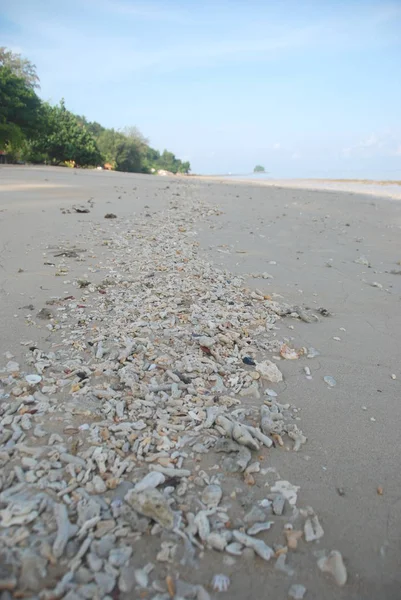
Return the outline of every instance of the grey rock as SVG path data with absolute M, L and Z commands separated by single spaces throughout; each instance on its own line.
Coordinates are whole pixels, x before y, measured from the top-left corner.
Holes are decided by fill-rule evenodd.
M 136 582 L 135 573 L 135 569 L 131 566 L 125 566 L 121 571 L 120 576 L 118 581 L 118 585 L 120 592 L 127 593 L 131 592 Z
M 152 519 L 167 529 L 172 529 L 174 522 L 174 515 L 165 497 L 156 489 L 147 489 L 138 493 L 133 490 L 130 490 L 125 497 L 126 502 L 139 513 Z
M 245 515 L 243 519 L 245 524 L 249 525 L 253 525 L 256 523 L 260 522 L 264 522 L 266 518 L 266 512 L 260 508 L 256 506 L 253 506 L 251 510 Z
M 91 548 L 98 557 L 103 558 L 107 558 L 110 552 L 113 548 L 115 544 L 116 539 L 115 535 L 110 534 L 105 536 L 100 540 L 93 542 Z
M 95 575 L 95 581 L 98 586 L 100 594 L 103 596 L 109 593 L 113 590 L 116 581 L 115 577 L 107 573 L 97 572 Z
M 97 584 L 93 583 L 88 583 L 86 584 L 80 585 L 79 590 L 79 596 L 84 598 L 87 600 L 92 600 L 98 597 L 98 588 Z
M 19 581 L 19 585 L 22 589 L 37 592 L 43 589 L 43 583 L 47 573 L 47 560 L 33 551 L 28 550 L 23 553 L 21 560 L 21 571 Z
M 247 534 L 250 535 L 256 535 L 261 532 L 264 531 L 269 530 L 274 523 L 273 521 L 265 521 L 267 522 L 256 523 L 251 527 L 247 530 Z
M 80 584 L 85 584 L 89 583 L 93 580 L 94 576 L 94 574 L 88 569 L 84 567 L 81 567 L 76 571 L 75 576 L 75 580 Z
M 213 507 L 217 507 L 222 497 L 222 490 L 220 486 L 215 484 L 211 484 L 206 487 L 203 492 L 201 498 L 202 501 L 208 508 Z
M 278 516 L 280 516 L 284 513 L 285 500 L 284 496 L 281 494 L 276 494 L 273 500 L 272 507 L 273 513 Z
M 306 588 L 303 585 L 299 584 L 293 584 L 290 588 L 287 595 L 295 600 L 302 600 L 306 592 Z
M 125 547 L 116 548 L 111 550 L 109 554 L 109 558 L 108 559 L 110 564 L 115 567 L 120 567 L 125 565 L 128 561 L 132 554 L 132 547 L 125 546 Z
M 89 553 L 88 553 L 86 558 L 88 566 L 90 570 L 96 572 L 101 570 L 103 566 L 103 560 L 98 556 L 92 552 L 91 552 Z

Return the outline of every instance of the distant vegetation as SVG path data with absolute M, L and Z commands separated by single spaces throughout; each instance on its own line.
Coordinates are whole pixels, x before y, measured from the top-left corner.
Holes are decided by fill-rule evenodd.
M 39 88 L 39 81 L 35 67 L 29 60 L 14 53 L 4 47 L 0 47 L 0 150 L 6 151 L 8 159 L 12 162 L 22 161 L 58 165 L 67 164 L 71 166 L 90 167 L 105 165 L 109 168 L 121 171 L 149 173 L 162 169 L 175 173 L 189 173 L 191 163 L 182 161 L 165 149 L 162 153 L 150 147 L 149 142 L 136 127 L 128 127 L 121 131 L 106 128 L 98 123 L 89 121 L 83 116 L 76 115 L 67 109 L 63 100 L 57 105 L 53 106 L 39 98 L 35 90 Z
M 254 168 L 254 173 L 260 173 L 265 172 L 265 168 L 264 167 L 260 165 L 256 165 Z

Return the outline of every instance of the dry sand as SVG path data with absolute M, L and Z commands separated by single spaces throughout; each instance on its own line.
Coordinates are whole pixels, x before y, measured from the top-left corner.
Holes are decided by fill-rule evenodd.
M 308 381 L 296 361 L 282 362 L 285 381 L 279 385 L 281 402 L 292 402 L 301 409 L 302 428 L 309 440 L 300 453 L 275 453 L 275 465 L 286 479 L 301 486 L 302 505 L 312 505 L 320 518 L 326 533 L 318 549 L 337 549 L 343 554 L 350 580 L 342 590 L 327 580 L 301 551 L 296 557 L 297 579 L 274 575 L 269 567 L 243 563 L 227 596 L 234 599 L 284 598 L 291 583 L 303 583 L 308 589 L 307 599 L 397 600 L 401 595 L 400 525 L 401 521 L 401 478 L 399 457 L 401 412 L 400 336 L 401 332 L 401 276 L 390 273 L 401 269 L 400 229 L 401 225 L 401 204 L 381 197 L 240 183 L 236 185 L 193 179 L 174 179 L 112 173 L 43 168 L 0 167 L 0 314 L 1 352 L 12 351 L 22 361 L 20 341 L 33 336 L 25 324 L 23 306 L 33 304 L 39 310 L 49 297 L 71 293 L 71 286 L 44 265 L 43 251 L 46 244 L 60 245 L 64 240 L 84 246 L 88 221 L 103 221 L 105 212 L 114 212 L 120 218 L 149 206 L 150 211 L 165 207 L 172 194 L 184 191 L 220 207 L 224 214 L 198 226 L 198 240 L 215 262 L 241 274 L 268 271 L 274 279 L 249 279 L 250 283 L 268 293 L 282 294 L 287 301 L 326 308 L 334 314 L 315 325 L 286 320 L 280 325 L 280 336 L 294 337 L 293 346 L 315 346 L 322 354 L 312 362 L 313 381 Z M 63 214 L 60 208 L 85 203 L 92 197 L 95 203 L 90 214 Z M 337 386 L 330 390 L 322 379 L 326 374 L 335 377 Z M 371 268 L 353 262 L 362 254 L 370 260 Z M 78 267 L 67 277 L 69 281 L 88 266 Z M 35 340 L 45 339 L 47 331 L 35 331 Z M 382 284 L 382 288 L 372 287 L 373 281 Z M 378 485 L 383 487 L 383 496 L 377 493 Z M 339 495 L 336 488 L 342 488 L 345 495 Z

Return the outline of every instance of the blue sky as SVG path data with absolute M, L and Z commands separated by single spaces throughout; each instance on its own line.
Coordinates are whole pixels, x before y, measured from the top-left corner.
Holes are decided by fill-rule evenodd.
M 41 81 L 41 97 L 56 102 L 64 96 L 68 108 L 110 127 L 138 126 L 154 147 L 171 149 L 181 158 L 190 160 L 193 171 L 202 173 L 247 172 L 260 162 L 274 176 L 332 176 L 401 178 L 401 0 L 391 2 L 369 1 L 230 0 L 200 1 L 71 0 L 61 3 L 50 0 L 15 0 L 1 5 L 0 14 L 0 43 L 27 56 L 36 64 Z

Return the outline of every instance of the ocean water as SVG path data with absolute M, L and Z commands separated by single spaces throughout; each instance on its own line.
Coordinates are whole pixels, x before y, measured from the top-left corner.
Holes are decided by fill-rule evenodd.
M 353 171 L 346 170 L 314 171 L 295 171 L 290 175 L 277 172 L 255 173 L 233 174 L 227 174 L 223 176 L 232 179 L 267 180 L 277 180 L 323 179 L 327 180 L 335 179 L 385 181 L 401 181 L 401 169 L 397 170 L 385 171 L 375 170 L 362 172 L 357 170 Z

